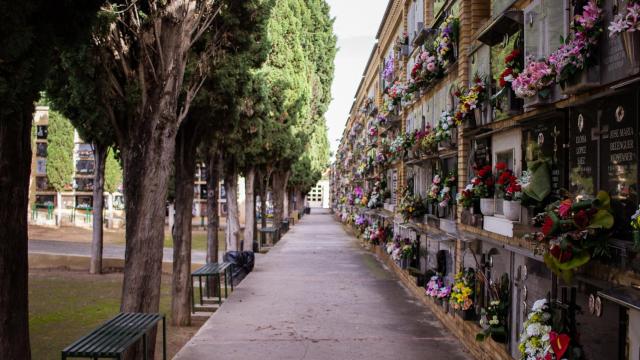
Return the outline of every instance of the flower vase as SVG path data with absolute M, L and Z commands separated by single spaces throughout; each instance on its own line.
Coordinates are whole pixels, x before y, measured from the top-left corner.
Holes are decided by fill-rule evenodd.
M 483 198 L 481 199 L 480 200 L 480 208 L 482 215 L 487 216 L 493 216 L 495 212 L 495 199 L 493 198 Z
M 600 65 L 594 65 L 582 70 L 576 74 L 566 82 L 564 89 L 564 94 L 575 94 L 595 87 L 599 87 L 601 83 L 600 78 Z
M 403 258 L 401 258 L 400 261 L 400 266 L 401 268 L 406 270 L 408 267 L 409 263 L 409 259 Z
M 447 213 L 447 209 L 448 208 L 437 205 L 437 217 L 440 218 L 446 218 Z
M 482 112 L 481 109 L 474 109 L 474 115 L 473 117 L 467 116 L 464 118 L 463 123 L 463 129 L 467 129 L 466 130 L 475 128 L 477 124 L 481 123 Z
M 472 202 L 471 213 L 475 215 L 483 214 L 481 212 L 480 203 L 480 199 L 474 198 L 473 198 Z
M 621 33 L 622 42 L 623 46 L 627 59 L 629 63 L 633 69 L 633 73 L 637 73 L 640 68 L 640 33 L 637 31 L 630 32 L 626 31 Z
M 490 336 L 495 342 L 504 344 L 507 343 L 507 335 L 503 332 L 501 333 L 491 332 Z
M 465 310 L 457 310 L 456 312 L 461 319 L 465 321 L 474 321 L 476 318 L 476 313 L 474 307 L 469 308 L 471 309 Z
M 516 115 L 522 113 L 523 109 L 524 103 L 523 99 L 518 98 L 515 94 L 514 90 L 509 86 L 508 86 L 507 90 L 507 94 L 508 114 L 511 116 Z
M 511 221 L 520 221 L 521 213 L 521 207 L 520 202 L 516 201 L 510 201 L 504 200 L 503 203 L 503 213 L 505 217 L 506 218 Z
M 534 96 L 525 98 L 524 101 L 524 108 L 533 108 L 540 107 L 546 105 L 550 103 L 553 96 L 554 86 L 552 86 L 543 90 L 542 94 L 540 93 Z

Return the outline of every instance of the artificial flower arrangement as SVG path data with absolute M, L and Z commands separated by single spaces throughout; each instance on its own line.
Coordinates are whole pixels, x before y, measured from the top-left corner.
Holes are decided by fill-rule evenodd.
M 391 55 L 386 59 L 384 61 L 383 78 L 387 81 L 392 81 L 395 77 L 395 60 L 393 55 Z
M 451 306 L 456 310 L 460 310 L 464 311 L 471 310 L 474 302 L 473 300 L 475 284 L 475 269 L 470 268 L 459 271 L 455 276 L 453 285 L 451 289 L 450 300 Z
M 545 263 L 553 272 L 562 277 L 566 283 L 570 283 L 576 268 L 586 264 L 594 257 L 604 257 L 608 255 L 607 244 L 609 230 L 614 226 L 614 218 L 611 212 L 610 197 L 606 192 L 600 190 L 595 199 L 576 201 L 570 198 L 555 202 L 547 207 L 545 212 L 536 216 L 534 220 L 534 225 L 541 227 L 541 231 L 535 233 L 531 236 L 541 245 Z
M 364 191 L 363 190 L 360 186 L 355 186 L 353 194 L 354 204 L 359 204 L 361 201 L 364 195 Z
M 371 138 L 375 140 L 378 134 L 378 128 L 374 125 L 373 125 L 369 127 L 368 133 L 370 137 Z
M 430 124 L 427 124 L 425 127 L 424 133 L 419 143 L 420 151 L 425 154 L 430 155 L 437 151 L 436 130 L 432 128 Z
M 388 88 L 386 94 L 389 98 L 393 106 L 400 105 L 402 100 L 406 95 L 406 89 L 407 91 L 406 85 L 396 80 L 393 85 Z
M 634 243 L 633 250 L 636 251 L 640 252 L 640 207 L 634 214 L 631 218 L 631 222 L 630 224 L 633 230 L 633 239 Z
M 440 208 L 445 208 L 453 204 L 453 200 L 452 193 L 455 192 L 456 182 L 456 177 L 455 173 L 451 172 L 443 179 L 444 185 L 440 191 L 438 195 L 438 204 Z
M 436 50 L 437 59 L 443 68 L 447 67 L 456 60 L 455 48 L 457 44 L 459 33 L 459 27 L 460 23 L 458 18 L 450 14 L 444 21 L 435 40 L 434 39 L 433 45 Z
M 486 165 L 481 168 L 476 168 L 476 176 L 472 179 L 471 183 L 473 186 L 473 190 L 475 197 L 480 198 L 492 198 L 494 193 L 495 185 L 495 179 L 493 175 L 492 169 L 490 165 Z
M 554 69 L 557 76 L 556 81 L 562 84 L 579 72 L 595 62 L 594 55 L 597 48 L 600 36 L 603 31 L 602 20 L 602 10 L 599 5 L 600 0 L 590 0 L 583 6 L 581 14 L 575 15 L 571 26 L 569 38 L 565 40 L 563 45 L 548 57 L 548 61 Z
M 402 47 L 403 46 L 408 45 L 409 38 L 407 32 L 404 32 L 395 39 L 394 48 L 396 51 L 400 51 Z
M 401 195 L 400 200 L 398 207 L 398 211 L 402 216 L 405 221 L 420 216 L 424 214 L 424 202 L 420 196 L 415 196 L 411 194 L 408 188 L 406 186 L 399 191 Z
M 599 0 L 590 0 L 582 9 L 582 13 L 575 16 L 572 23 L 569 36 L 559 48 L 545 59 L 537 60 L 529 57 L 523 71 L 511 84 L 517 97 L 527 98 L 539 95 L 544 98 L 550 94 L 550 86 L 557 82 L 563 84 L 577 73 L 589 66 L 595 61 L 594 54 L 597 48 L 599 38 L 602 32 L 602 10 L 599 5 Z
M 489 305 L 481 310 L 481 316 L 480 325 L 483 331 L 476 335 L 476 341 L 484 341 L 487 337 L 491 337 L 495 341 L 503 343 L 507 342 L 509 332 L 508 331 L 509 308 L 510 300 L 510 286 L 509 275 L 506 273 L 501 276 L 500 281 L 492 282 L 489 288 Z
M 447 299 L 450 295 L 451 291 L 451 287 L 445 285 L 443 277 L 439 275 L 433 275 L 430 279 L 426 285 L 426 290 L 425 292 L 427 296 L 437 299 Z
M 470 120 L 474 115 L 474 110 L 482 108 L 482 103 L 487 100 L 488 95 L 487 90 L 486 80 L 482 77 L 476 74 L 473 79 L 471 86 L 457 89 L 454 94 L 458 99 L 458 105 L 454 115 L 456 124 L 457 127 L 462 124 L 464 120 Z
M 512 83 L 512 87 L 517 97 L 522 98 L 527 98 L 536 96 L 547 97 L 550 92 L 550 86 L 554 84 L 555 78 L 555 73 L 552 67 L 545 61 L 538 61 L 531 57 L 527 58 L 527 64 L 522 72 Z
M 368 225 L 368 221 L 366 217 L 363 215 L 358 215 L 355 219 L 354 223 L 358 230 L 362 233 L 365 231 Z
M 474 185 L 471 183 L 467 184 L 465 188 L 457 194 L 456 199 L 457 203 L 465 209 L 471 209 L 474 205 L 474 203 L 477 198 L 474 194 Z
M 523 70 L 524 67 L 522 53 L 520 49 L 514 49 L 511 53 L 506 56 L 504 60 L 505 68 L 500 75 L 498 80 L 500 88 L 505 89 L 503 88 L 511 87 L 511 83 L 516 79 Z
M 626 13 L 621 13 L 617 14 L 611 22 L 608 28 L 611 37 L 627 32 L 630 33 L 640 31 L 640 3 L 636 0 L 630 0 L 627 4 L 626 9 Z
M 423 88 L 427 87 L 436 79 L 442 77 L 442 69 L 440 64 L 434 51 L 427 49 L 422 49 L 420 53 L 416 56 L 415 63 L 412 68 L 411 73 L 411 78 L 417 88 Z
M 584 351 L 578 341 L 579 336 L 576 333 L 573 338 L 566 331 L 569 327 L 565 321 L 557 321 L 552 314 L 557 314 L 559 309 L 554 308 L 554 305 L 545 298 L 535 301 L 524 323 L 518 347 L 521 353 L 521 360 L 558 360 L 563 359 L 579 360 L 585 358 Z
M 433 142 L 437 144 L 441 144 L 452 139 L 452 131 L 457 125 L 455 118 L 453 113 L 449 111 L 443 111 L 437 124 L 434 130 Z
M 412 145 L 413 154 L 415 158 L 419 158 L 422 152 L 423 152 L 422 143 L 423 140 L 431 135 L 431 128 L 426 126 L 424 130 L 415 130 L 409 135 L 413 138 L 412 142 L 413 146 Z
M 427 199 L 433 203 L 435 203 L 439 202 L 439 197 L 442 187 L 442 180 L 440 175 L 439 174 L 435 174 L 432 179 L 432 183 L 427 194 Z
M 553 331 L 551 326 L 552 318 L 550 310 L 546 298 L 535 301 L 523 325 L 523 329 L 518 347 L 521 353 L 521 360 L 546 360 L 550 354 L 551 348 L 551 343 L 549 334 Z
M 513 170 L 509 169 L 507 164 L 504 162 L 497 162 L 495 165 L 496 175 L 496 179 L 495 188 L 498 198 L 502 198 L 506 200 L 512 200 L 515 194 L 514 192 L 515 190 L 520 191 L 519 185 L 517 185 L 517 178 L 514 174 Z

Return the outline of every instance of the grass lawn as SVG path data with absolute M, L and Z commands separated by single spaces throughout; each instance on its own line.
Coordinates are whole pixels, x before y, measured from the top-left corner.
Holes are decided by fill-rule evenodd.
M 120 299 L 122 283 L 122 274 L 91 275 L 81 272 L 59 271 L 31 271 L 29 275 L 29 306 L 32 358 L 40 360 L 59 359 L 61 350 L 119 312 Z M 201 324 L 186 328 L 176 328 L 167 326 L 169 359 L 195 334 Z M 170 314 L 170 276 L 163 276 L 160 309 L 161 313 Z M 161 347 L 157 346 L 158 354 L 161 355 Z M 166 322 L 169 326 L 169 315 Z M 158 336 L 159 344 L 162 337 Z
M 195 232 L 192 232 L 192 249 L 195 250 L 206 251 L 207 247 L 207 236 L 206 232 L 199 231 Z M 225 251 L 226 244 L 225 239 L 225 231 L 218 231 L 219 241 L 219 252 L 222 253 Z M 167 248 L 173 248 L 173 240 L 170 232 L 169 234 L 165 234 L 164 247 Z

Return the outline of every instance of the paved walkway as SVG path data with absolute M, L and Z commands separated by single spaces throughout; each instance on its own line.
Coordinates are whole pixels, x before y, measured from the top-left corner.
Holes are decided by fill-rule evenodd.
M 459 342 L 443 329 L 434 316 L 412 299 L 408 293 L 371 254 L 361 249 L 357 244 L 329 214 L 319 214 L 315 210 L 294 227 L 269 254 L 259 260 L 253 273 L 242 282 L 228 300 L 203 326 L 198 333 L 178 354 L 175 359 L 184 360 L 219 359 L 302 360 L 391 359 L 395 360 L 426 359 L 468 359 Z

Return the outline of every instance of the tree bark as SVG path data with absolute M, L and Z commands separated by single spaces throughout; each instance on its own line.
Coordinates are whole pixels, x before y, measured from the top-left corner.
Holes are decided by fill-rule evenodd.
M 285 215 L 285 194 L 290 173 L 289 171 L 285 172 L 279 171 L 275 171 L 272 176 L 273 181 L 272 188 L 272 195 L 274 212 L 273 217 L 273 223 L 275 227 L 280 227 L 283 219 Z
M 218 262 L 219 257 L 218 252 L 219 237 L 218 232 L 220 224 L 219 217 L 219 187 L 221 170 L 220 172 L 221 161 L 219 161 L 219 155 L 208 153 L 207 158 L 207 216 L 208 220 L 207 229 L 207 252 L 206 259 L 207 263 L 213 263 Z
M 255 191 L 254 193 L 255 185 L 256 171 L 254 167 L 250 167 L 245 174 L 245 217 L 244 240 L 244 246 L 243 251 L 253 251 L 254 228 L 256 220 L 255 211 Z
M 239 220 L 238 193 L 238 174 L 235 166 L 230 166 L 225 170 L 224 179 L 225 179 L 224 183 L 226 192 L 227 204 L 227 212 L 226 251 L 238 251 L 240 248 L 239 244 L 240 224 Z
M 268 187 L 270 180 L 270 172 L 266 171 L 263 175 L 260 186 L 261 216 L 261 227 L 263 228 L 267 227 L 267 193 Z
M 28 256 L 27 252 L 28 234 L 27 222 L 28 214 L 28 191 L 32 157 L 31 142 L 31 131 L 33 104 L 29 101 L 23 105 L 23 111 L 10 113 L 5 117 L 0 118 L 0 205 L 0 269 L 0 358 L 31 360 L 28 319 Z
M 171 323 L 175 326 L 191 326 L 191 306 L 190 297 L 192 284 L 191 279 L 192 222 L 192 212 L 194 196 L 193 186 L 195 180 L 196 162 L 196 152 L 198 144 L 197 127 L 193 121 L 187 121 L 180 129 L 176 138 L 175 163 L 175 221 L 173 229 L 173 259 L 171 317 Z
M 99 143 L 93 143 L 95 167 L 95 171 L 93 195 L 93 225 L 90 270 L 90 274 L 102 274 L 103 243 L 103 224 L 104 194 L 105 171 L 106 159 L 109 147 Z
M 122 312 L 157 313 L 159 308 L 164 236 L 164 225 L 168 185 L 174 158 L 177 124 L 175 120 L 175 106 L 159 100 L 157 109 L 150 107 L 148 116 L 132 123 L 129 129 L 128 141 L 121 146 L 123 160 L 126 221 L 126 242 L 124 275 L 121 308 Z M 133 348 L 126 353 L 125 359 L 142 359 L 142 345 Z M 149 340 L 151 344 L 155 344 L 156 330 L 151 330 Z M 156 348 L 150 345 L 148 353 L 148 358 L 154 358 Z

